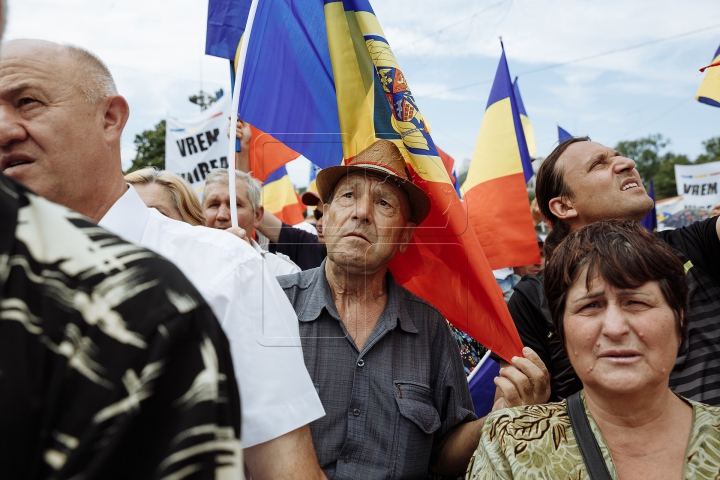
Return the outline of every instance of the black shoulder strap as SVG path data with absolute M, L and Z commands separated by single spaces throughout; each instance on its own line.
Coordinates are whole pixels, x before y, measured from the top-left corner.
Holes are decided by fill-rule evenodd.
M 590 426 L 589 421 L 583 407 L 580 392 L 577 392 L 567 398 L 567 409 L 573 431 L 591 480 L 613 480 L 608 470 L 599 446 Z

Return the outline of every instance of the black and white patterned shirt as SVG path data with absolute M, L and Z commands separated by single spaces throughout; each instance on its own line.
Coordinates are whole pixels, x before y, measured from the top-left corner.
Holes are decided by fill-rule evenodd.
M 0 173 L 0 479 L 148 479 L 173 478 L 196 479 L 239 478 L 242 471 L 240 456 L 240 404 L 228 342 L 209 307 L 176 267 L 148 250 L 121 240 L 80 215 L 36 196 Z
M 298 314 L 305 363 L 325 409 L 326 416 L 311 423 L 311 434 L 320 465 L 329 479 L 425 479 L 430 465 L 436 462 L 449 436 L 458 424 L 476 419 L 466 377 L 457 345 L 442 314 L 430 304 L 395 283 L 391 272 L 387 273 L 388 300 L 385 308 L 362 350 L 358 351 L 336 309 L 322 263 L 321 267 L 277 278 Z

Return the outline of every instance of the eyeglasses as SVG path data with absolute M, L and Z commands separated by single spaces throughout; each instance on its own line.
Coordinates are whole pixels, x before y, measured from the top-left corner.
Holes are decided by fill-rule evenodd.
M 313 212 L 315 220 L 317 221 L 321 219 L 323 216 L 323 212 L 318 209 L 315 209 Z

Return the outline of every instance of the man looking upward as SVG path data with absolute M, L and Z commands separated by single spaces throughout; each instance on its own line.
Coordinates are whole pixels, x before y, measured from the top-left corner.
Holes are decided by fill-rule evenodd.
M 324 234 L 329 253 L 320 267 L 278 278 L 298 314 L 305 362 L 327 412 L 327 416 L 312 423 L 311 430 L 319 461 L 329 478 L 339 479 L 380 478 L 424 478 L 430 465 L 439 473 L 459 474 L 464 472 L 480 437 L 483 421 L 476 418 L 458 348 L 441 313 L 434 307 L 396 283 L 387 266 L 396 255 L 405 251 L 416 227 L 430 212 L 430 198 L 409 179 L 403 157 L 395 143 L 379 140 L 352 159 L 347 165 L 325 168 L 317 176 L 318 191 L 324 202 Z

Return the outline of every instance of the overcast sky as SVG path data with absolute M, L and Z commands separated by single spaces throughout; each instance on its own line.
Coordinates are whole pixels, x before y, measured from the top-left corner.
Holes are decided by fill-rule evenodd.
M 702 151 L 702 141 L 720 134 L 720 109 L 697 103 L 693 98 L 703 77 L 697 69 L 709 63 L 720 42 L 720 2 L 716 0 L 605 0 L 601 2 L 583 0 L 428 0 L 383 0 L 372 4 L 422 112 L 432 125 L 434 141 L 458 161 L 471 157 L 500 54 L 499 35 L 503 37 L 512 76 L 519 75 L 522 97 L 536 133 L 539 155 L 547 155 L 557 141 L 556 123 L 575 135 L 587 135 L 608 145 L 658 132 L 673 140 L 669 149 L 694 157 Z M 229 62 L 204 55 L 207 0 L 9 0 L 9 20 L 5 38 L 38 38 L 78 44 L 98 54 L 109 65 L 121 93 L 128 99 L 132 113 L 123 138 L 123 161 L 127 165 L 134 156 L 133 137 L 169 115 L 179 117 L 196 115 L 199 109 L 186 98 L 201 89 L 210 92 L 222 87 L 229 92 Z M 307 184 L 307 165 L 289 167 L 295 185 Z M 623 51 L 587 59 L 593 56 L 615 50 Z M 628 47 L 655 42 L 635 49 Z M 554 64 L 573 62 L 556 68 Z

